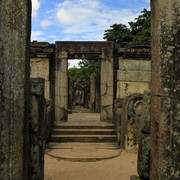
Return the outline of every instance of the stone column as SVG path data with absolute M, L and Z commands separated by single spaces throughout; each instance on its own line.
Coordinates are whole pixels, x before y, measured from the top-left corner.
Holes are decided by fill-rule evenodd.
M 30 67 L 29 59 L 30 41 L 30 31 L 31 17 L 30 19 L 31 11 L 31 1 L 27 0 L 1 0 L 0 3 L 0 179 L 7 179 L 11 180 L 18 179 L 28 179 L 28 164 L 29 136 L 29 93 L 30 85 L 29 87 Z
M 73 82 L 71 78 L 69 76 L 68 79 L 68 107 L 69 111 L 73 112 L 72 111 L 73 107 Z
M 152 83 L 151 92 L 152 90 L 151 105 L 151 133 L 152 137 L 151 152 L 151 168 L 150 179 L 157 180 L 174 179 L 172 180 L 180 179 L 180 171 L 179 167 L 180 163 L 180 104 L 179 100 L 180 96 L 180 68 L 180 61 L 179 63 L 180 55 L 179 51 L 180 49 L 179 37 L 180 29 L 179 31 L 180 13 L 180 0 L 151 0 L 152 16 Z
M 55 68 L 56 73 L 55 92 L 55 120 L 58 121 L 60 120 L 67 121 L 68 117 L 68 58 L 67 60 L 68 55 L 67 52 L 63 51 L 64 52 L 60 51 L 60 53 L 56 54 L 56 70 Z
M 96 90 L 96 78 L 95 74 L 91 74 L 90 79 L 90 96 L 89 107 L 93 112 L 95 109 L 95 104 Z
M 104 49 L 102 53 L 101 70 L 101 112 L 100 119 L 103 121 L 113 121 L 113 78 L 114 80 L 113 71 L 113 49 Z
M 44 179 L 44 159 L 45 139 L 45 116 L 44 118 L 45 112 L 45 101 L 44 97 L 45 83 L 44 79 L 40 78 L 35 78 L 31 79 L 31 95 L 30 100 L 31 104 L 30 113 L 30 158 L 30 168 L 29 179 L 37 179 L 41 180 Z

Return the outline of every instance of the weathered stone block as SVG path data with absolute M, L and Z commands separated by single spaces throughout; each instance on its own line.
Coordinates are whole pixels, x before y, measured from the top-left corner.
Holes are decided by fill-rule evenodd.
M 150 82 L 151 78 L 151 71 L 146 71 L 142 70 L 136 71 L 132 70 L 134 71 L 127 70 L 123 71 L 125 70 L 120 70 L 118 71 L 118 75 L 117 77 L 118 81 L 136 82 Z
M 140 136 L 139 144 L 138 155 L 138 173 L 141 178 L 145 179 L 149 179 L 150 167 L 150 149 L 151 139 L 150 134 L 143 134 L 143 132 Z
M 47 81 L 49 81 L 49 59 L 47 58 L 31 58 L 30 61 L 31 70 L 31 74 L 30 76 L 31 78 L 35 78 L 40 77 L 38 78 L 43 78 Z
M 119 59 L 119 70 L 123 70 L 130 71 L 128 70 L 133 71 L 131 70 L 138 71 L 151 71 L 151 61 L 147 60 L 142 60 L 126 59 Z
M 117 84 L 117 98 L 124 98 L 130 95 L 135 93 L 139 93 L 143 94 L 145 90 L 148 90 L 149 88 L 149 83 L 141 82 L 131 82 L 123 81 L 119 81 Z

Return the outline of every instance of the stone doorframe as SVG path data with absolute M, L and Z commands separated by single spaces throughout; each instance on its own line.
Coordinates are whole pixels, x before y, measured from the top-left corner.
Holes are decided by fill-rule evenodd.
M 56 78 L 55 85 L 55 120 L 57 121 L 62 120 L 67 121 L 68 117 L 68 59 L 82 59 L 97 60 L 101 60 L 101 96 L 100 119 L 103 121 L 113 121 L 113 115 L 114 93 L 114 42 L 97 42 L 91 41 L 93 42 L 67 41 L 59 41 L 55 43 L 56 64 L 55 67 L 55 74 Z

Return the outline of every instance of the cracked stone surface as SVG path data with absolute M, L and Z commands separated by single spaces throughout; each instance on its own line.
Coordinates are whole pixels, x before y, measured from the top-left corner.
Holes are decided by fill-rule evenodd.
M 157 0 L 152 2 L 151 11 L 152 9 L 152 75 L 152 87 L 151 94 L 152 92 L 151 103 L 151 132 L 152 136 L 151 151 L 151 171 L 150 178 L 155 180 L 160 179 L 171 179 L 176 180 L 180 179 L 180 171 L 179 167 L 180 161 L 180 140 L 180 125 L 179 121 L 180 117 L 180 102 L 179 104 L 180 91 L 179 87 L 180 87 L 179 79 L 180 75 L 179 66 L 179 51 L 180 47 L 179 40 L 179 33 L 180 11 L 180 0 Z
M 108 52 L 104 52 L 104 58 L 101 63 L 101 120 L 104 121 L 108 120 L 112 121 L 113 119 L 113 60 L 110 55 L 112 53 L 107 51 Z M 110 54 L 108 54 L 109 52 Z

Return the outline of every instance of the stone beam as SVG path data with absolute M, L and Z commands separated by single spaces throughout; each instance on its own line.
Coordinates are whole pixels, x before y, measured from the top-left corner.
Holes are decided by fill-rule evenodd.
M 11 180 L 16 179 L 28 179 L 29 134 L 29 125 L 28 127 L 29 119 L 29 80 L 30 72 L 29 74 L 30 67 L 29 60 L 31 19 L 30 17 L 31 13 L 31 1 L 27 0 L 1 0 L 0 3 L 0 179 L 7 179 Z
M 179 40 L 180 4 L 180 0 L 151 0 L 152 16 L 152 84 L 151 90 L 152 92 L 151 103 L 151 133 L 152 137 L 151 150 L 151 166 L 150 179 L 156 180 L 173 179 L 173 180 L 180 179 L 180 171 L 179 167 L 180 161 L 180 120 L 180 104 L 179 100 L 180 94 L 180 76 L 179 63 L 180 55 L 179 51 L 180 47 Z

